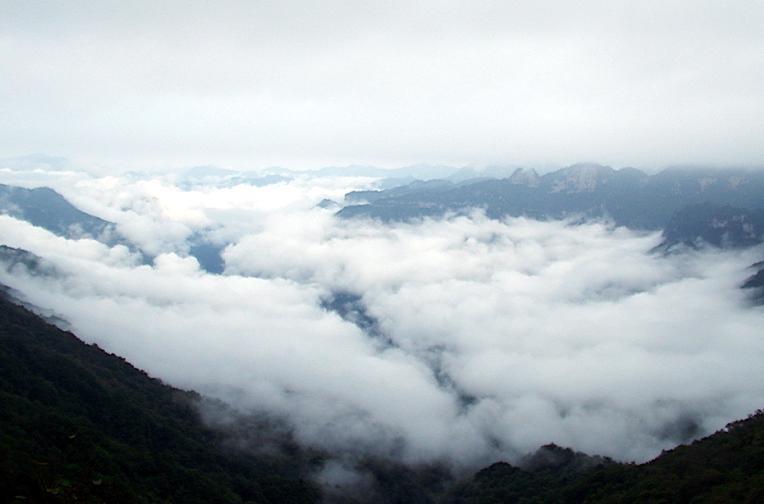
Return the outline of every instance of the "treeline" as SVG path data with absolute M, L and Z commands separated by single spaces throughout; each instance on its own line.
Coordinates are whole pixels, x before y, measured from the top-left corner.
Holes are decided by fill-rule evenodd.
M 6 299 L 0 299 L 0 502 L 13 502 L 158 503 L 316 502 L 320 499 L 319 489 L 302 479 L 289 459 L 254 455 L 226 448 L 223 438 L 202 423 L 194 406 L 197 396 L 168 386 L 94 345 L 86 345 L 71 334 L 60 330 Z

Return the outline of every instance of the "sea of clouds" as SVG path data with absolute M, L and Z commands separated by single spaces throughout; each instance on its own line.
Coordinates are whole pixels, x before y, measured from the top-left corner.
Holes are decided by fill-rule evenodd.
M 266 413 L 285 420 L 303 445 L 337 452 L 386 456 L 411 464 L 445 461 L 455 467 L 474 467 L 500 459 L 513 460 L 549 442 L 622 460 L 644 461 L 681 442 L 713 432 L 731 420 L 745 416 L 764 404 L 764 310 L 752 306 L 738 287 L 750 273 L 746 267 L 762 257 L 762 249 L 739 251 L 701 250 L 665 255 L 650 252 L 660 242 L 660 234 L 639 232 L 601 222 L 538 221 L 521 218 L 490 220 L 479 211 L 403 224 L 340 220 L 316 204 L 326 197 L 340 201 L 347 190 L 372 187 L 374 179 L 301 176 L 266 186 L 183 185 L 179 175 L 129 175 L 96 177 L 74 172 L 0 170 L 0 182 L 54 187 L 81 209 L 112 222 L 131 245 L 108 246 L 93 240 L 67 240 L 13 218 L 0 216 L 1 242 L 41 256 L 55 273 L 36 274 L 19 267 L 0 271 L 0 279 L 32 303 L 67 321 L 73 332 L 175 386 L 191 388 L 224 401 L 242 413 Z M 225 273 L 209 275 L 188 252 L 191 237 L 200 235 L 224 246 Z M 341 310 L 331 303 L 336 299 L 352 299 L 352 310 Z

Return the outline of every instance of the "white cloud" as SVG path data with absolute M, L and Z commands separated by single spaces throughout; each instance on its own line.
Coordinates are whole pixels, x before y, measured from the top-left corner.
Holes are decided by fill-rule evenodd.
M 1 280 L 71 322 L 74 331 L 166 381 L 228 400 L 243 411 L 259 410 L 287 416 L 301 442 L 339 450 L 380 452 L 409 462 L 445 459 L 464 466 L 515 457 L 550 442 L 624 459 L 644 460 L 684 439 L 682 433 L 705 434 L 754 410 L 764 402 L 760 308 L 749 308 L 738 286 L 762 251 L 728 252 L 703 251 L 665 257 L 648 253 L 659 237 L 597 223 L 583 225 L 522 219 L 490 220 L 480 214 L 396 225 L 337 220 L 314 203 L 348 188 L 348 180 L 323 181 L 320 187 L 305 179 L 261 188 L 176 190 L 168 180 L 97 179 L 66 187 L 82 201 L 127 222 L 151 223 L 145 239 L 154 240 L 151 231 L 173 223 L 195 229 L 214 221 L 235 243 L 225 251 L 226 276 L 201 273 L 195 260 L 177 255 L 187 234 L 176 236 L 151 265 L 142 265 L 122 247 L 110 248 L 89 240 L 67 241 L 10 218 L 0 217 L 3 242 L 30 250 L 50 260 L 64 276 L 55 279 L 3 272 Z M 321 305 L 339 290 L 357 293 L 382 335 L 368 334 Z

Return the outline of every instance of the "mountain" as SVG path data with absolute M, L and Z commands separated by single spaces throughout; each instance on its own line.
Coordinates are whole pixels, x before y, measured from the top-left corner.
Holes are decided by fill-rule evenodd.
M 0 245 L 0 263 L 5 269 L 9 271 L 19 266 L 24 268 L 28 272 L 33 275 L 42 274 L 53 274 L 53 267 L 49 265 L 40 257 L 26 250 L 9 247 L 5 245 Z
M 386 221 L 406 220 L 483 208 L 489 217 L 524 216 L 540 219 L 575 217 L 611 219 L 617 224 L 639 229 L 663 229 L 677 211 L 687 206 L 708 203 L 754 209 L 764 207 L 764 172 L 750 170 L 668 169 L 651 176 L 632 168 L 615 169 L 597 164 L 578 164 L 540 176 L 531 170 L 518 169 L 509 178 L 465 181 L 459 184 L 431 181 L 426 184 L 413 184 L 389 190 L 359 194 L 349 193 L 345 207 L 337 213 L 342 218 L 370 217 Z
M 304 173 L 310 173 L 320 176 L 348 176 L 363 177 L 386 178 L 400 178 L 413 177 L 423 180 L 440 179 L 447 178 L 459 170 L 453 166 L 440 165 L 418 164 L 400 168 L 388 169 L 362 165 L 353 165 L 338 167 L 325 167 L 313 172 L 301 172 Z
M 497 463 L 480 471 L 470 480 L 461 484 L 451 492 L 445 501 L 453 504 L 504 503 L 514 502 L 533 503 L 555 502 L 560 503 L 719 502 L 755 503 L 764 502 L 764 412 L 759 411 L 747 419 L 735 422 L 707 438 L 665 452 L 651 462 L 639 465 L 614 463 L 607 459 L 595 459 L 554 446 L 541 448 L 553 454 L 553 464 L 532 465 L 521 468 L 504 463 Z
M 229 187 L 233 187 L 237 185 L 250 185 L 260 187 L 289 181 L 293 178 L 280 174 L 268 174 L 262 175 L 257 173 L 224 169 L 213 166 L 196 166 L 186 169 L 178 174 L 177 182 L 179 187 L 185 190 L 189 190 L 199 186 Z
M 508 178 L 514 185 L 522 185 L 530 187 L 537 187 L 541 182 L 541 178 L 535 170 L 531 169 L 517 168 Z
M 435 179 L 437 180 L 416 180 L 408 184 L 391 188 L 386 190 L 369 190 L 351 191 L 345 195 L 345 202 L 349 204 L 356 204 L 371 203 L 389 198 L 404 197 L 410 195 L 415 195 L 427 192 L 439 192 L 448 191 L 459 186 L 451 181 Z
M 752 291 L 751 295 L 754 302 L 758 304 L 764 304 L 764 261 L 752 264 L 751 269 L 755 271 L 755 273 L 746 279 L 741 288 Z
M 617 463 L 605 457 L 592 456 L 550 444 L 521 459 L 516 467 L 499 461 L 457 484 L 448 470 L 436 465 L 412 468 L 370 456 L 356 462 L 355 469 L 371 477 L 369 486 L 354 489 L 320 488 L 303 479 L 332 455 L 308 452 L 287 439 L 285 426 L 268 427 L 262 422 L 226 423 L 228 432 L 211 428 L 201 420 L 198 406 L 206 401 L 198 394 L 169 387 L 121 359 L 54 326 L 4 296 L 0 300 L 0 502 L 238 503 L 249 502 L 438 503 L 559 502 L 761 502 L 764 498 L 764 412 L 731 424 L 707 438 L 667 451 L 652 461 L 641 465 Z M 250 449 L 277 443 L 285 449 Z
M 45 229 L 57 235 L 70 239 L 92 238 L 111 246 L 122 244 L 134 249 L 132 245 L 118 233 L 114 224 L 82 211 L 74 206 L 60 194 L 52 189 L 45 187 L 30 189 L 0 184 L 0 214 L 5 214 Z M 210 241 L 202 233 L 196 233 L 189 238 L 189 255 L 195 257 L 204 271 L 216 274 L 223 273 L 224 263 L 221 254 L 226 245 Z M 150 262 L 151 258 L 143 254 L 146 262 Z
M 0 300 L 0 488 L 0 502 L 146 502 L 206 503 L 211 502 L 317 502 L 319 490 L 299 477 L 300 468 L 293 458 L 249 454 L 227 446 L 221 434 L 208 428 L 201 422 L 196 405 L 200 398 L 197 394 L 170 387 L 94 345 L 86 345 L 72 334 L 59 329 L 2 296 Z
M 30 189 L 0 184 L 0 213 L 28 222 L 36 226 L 41 227 L 57 235 L 73 239 L 82 238 L 92 238 L 107 242 L 113 241 L 114 225 L 111 223 L 77 209 L 61 195 L 52 189 L 45 187 Z
M 723 248 L 734 248 L 751 246 L 760 243 L 764 240 L 764 209 L 755 209 L 751 210 L 727 205 L 716 205 L 709 203 L 704 203 L 685 207 L 674 213 L 664 229 L 663 234 L 663 241 L 660 247 L 666 249 L 679 245 L 694 247 L 705 244 Z

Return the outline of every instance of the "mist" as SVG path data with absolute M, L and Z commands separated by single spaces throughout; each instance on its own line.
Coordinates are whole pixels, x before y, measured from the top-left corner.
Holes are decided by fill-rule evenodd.
M 2 242 L 40 255 L 50 267 L 44 274 L 19 267 L 0 271 L 0 281 L 16 290 L 24 300 L 61 317 L 75 334 L 127 359 L 130 363 L 173 385 L 192 389 L 224 402 L 240 414 L 277 417 L 303 446 L 356 456 L 374 456 L 409 464 L 443 463 L 456 468 L 475 468 L 500 459 L 514 461 L 544 444 L 553 443 L 622 460 L 645 461 L 678 444 L 712 432 L 760 407 L 764 400 L 762 307 L 753 307 L 739 287 L 763 252 L 762 247 L 740 251 L 692 250 L 666 255 L 652 252 L 661 236 L 617 227 L 607 222 L 539 221 L 522 218 L 491 220 L 479 212 L 404 223 L 338 220 L 331 211 L 315 206 L 324 198 L 339 198 L 350 189 L 371 187 L 372 179 L 303 177 L 262 187 L 249 186 L 180 188 L 173 177 L 81 176 L 49 177 L 49 182 L 82 209 L 114 222 L 130 243 L 111 247 L 92 240 L 67 240 L 10 217 L 0 216 Z M 223 275 L 208 274 L 188 252 L 188 238 L 200 233 L 226 244 Z M 344 480 L 343 466 L 330 465 L 321 477 Z

